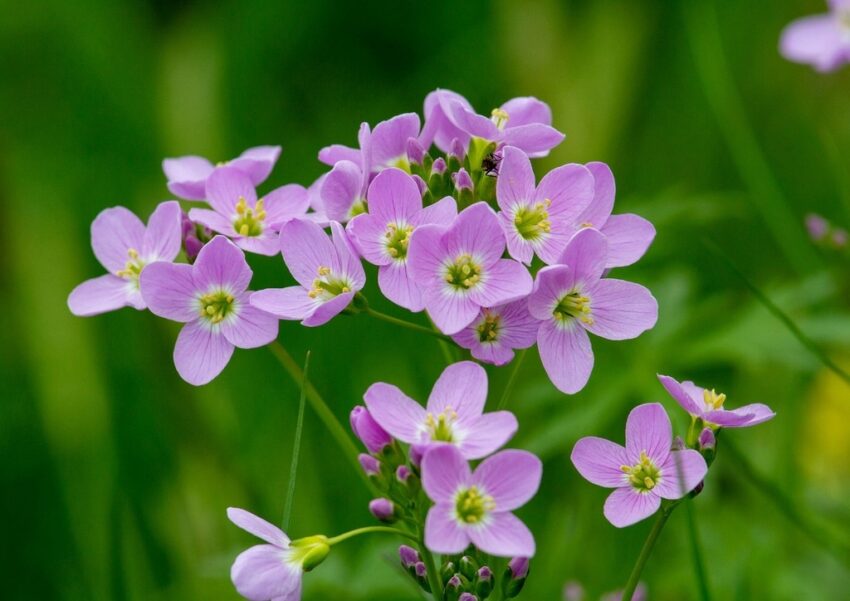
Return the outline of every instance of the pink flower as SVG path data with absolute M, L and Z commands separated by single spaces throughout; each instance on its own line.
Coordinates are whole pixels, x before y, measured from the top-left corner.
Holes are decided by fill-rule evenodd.
M 833 71 L 850 61 L 850 0 L 830 0 L 830 13 L 802 18 L 791 23 L 783 31 L 780 43 L 780 52 L 787 59 L 795 62 L 810 64 L 817 70 L 823 72 Z
M 168 158 L 164 160 L 162 166 L 168 180 L 168 189 L 177 196 L 189 200 L 205 200 L 206 191 L 205 187 L 207 178 L 217 169 L 210 161 L 202 157 L 192 155 L 175 158 Z M 253 185 L 257 186 L 267 179 L 282 150 L 279 146 L 259 146 L 247 150 L 235 159 L 227 162 L 225 166 L 236 169 L 247 175 Z
M 505 248 L 505 239 L 497 216 L 485 202 L 479 202 L 463 210 L 449 228 L 432 225 L 420 227 L 412 234 L 409 251 L 409 267 L 416 281 L 421 287 L 427 312 L 441 330 L 448 335 L 455 334 L 470 324 L 484 307 L 493 307 L 523 298 L 531 292 L 532 280 L 526 268 L 518 262 L 501 258 Z
M 319 189 L 322 208 L 321 212 L 330 220 L 344 223 L 357 215 L 366 211 L 366 194 L 370 179 L 371 159 L 370 131 L 367 123 L 362 123 L 358 137 L 361 149 L 347 159 L 337 160 L 332 169 L 323 179 Z
M 425 409 L 395 386 L 381 382 L 373 384 L 364 395 L 367 408 L 376 422 L 394 437 L 404 442 L 415 446 L 436 443 L 446 443 L 457 446 L 462 455 L 468 459 L 477 459 L 487 456 L 505 444 L 516 433 L 517 423 L 512 413 L 504 411 L 483 414 L 487 393 L 487 374 L 481 366 L 468 361 L 451 364 L 442 373 L 435 384 Z
M 381 172 L 373 179 L 368 191 L 368 213 L 359 215 L 349 223 L 348 230 L 354 242 L 366 260 L 378 266 L 378 283 L 382 293 L 393 302 L 414 312 L 421 311 L 425 306 L 420 289 L 411 274 L 408 259 L 409 238 L 419 226 L 430 224 L 447 226 L 458 216 L 454 199 L 448 197 L 423 209 L 421 194 L 413 178 L 400 170 L 392 168 Z
M 181 250 L 182 214 L 178 201 L 168 201 L 159 204 L 150 218 L 146 227 L 138 217 L 124 207 L 109 208 L 100 213 L 91 225 L 91 242 L 94 253 L 98 260 L 109 273 L 82 283 L 71 292 L 67 300 L 70 311 L 76 316 L 91 316 L 129 306 L 141 310 L 147 308 L 141 293 L 139 283 L 140 275 L 148 264 L 159 261 L 172 262 Z
M 606 237 L 596 230 L 588 228 L 577 233 L 570 242 L 559 260 L 561 264 L 544 268 L 537 275 L 534 290 L 529 299 L 529 311 L 540 323 L 537 339 L 540 356 L 548 375 L 558 389 L 569 394 L 577 392 L 585 386 L 592 370 L 594 360 L 588 332 L 610 340 L 621 340 L 634 338 L 655 325 L 658 313 L 657 302 L 650 292 L 641 285 L 612 278 L 602 278 L 608 258 Z
M 470 349 L 473 357 L 481 361 L 498 365 L 508 364 L 514 358 L 514 349 L 530 348 L 535 342 L 540 322 L 529 313 L 527 299 L 492 308 L 483 308 L 477 318 L 468 326 L 452 337 L 455 342 L 463 348 Z
M 416 113 L 405 113 L 381 122 L 376 125 L 369 138 L 369 164 L 365 171 L 373 173 L 394 167 L 409 171 L 408 152 L 408 140 L 417 138 L 420 130 L 420 119 Z M 342 145 L 331 145 L 320 150 L 318 157 L 320 161 L 328 165 L 334 166 L 337 162 L 345 160 L 357 164 L 361 164 L 363 156 L 362 150 L 364 142 L 361 129 L 360 141 L 361 149 L 352 148 Z
M 237 245 L 247 251 L 273 257 L 279 251 L 278 232 L 282 224 L 294 218 L 303 216 L 307 211 L 309 200 L 306 189 L 296 184 L 287 185 L 275 190 L 258 200 L 254 185 L 248 175 L 233 167 L 223 167 L 215 170 L 206 180 L 206 197 L 213 210 L 192 208 L 189 213 L 190 219 L 232 239 Z
M 361 290 L 365 283 L 365 274 L 362 266 L 352 249 L 344 229 L 336 222 L 331 223 L 332 241 L 318 224 L 309 221 L 297 219 L 286 223 L 281 230 L 280 244 L 284 262 L 299 285 L 278 289 L 268 289 L 256 292 L 251 297 L 251 305 L 285 320 L 301 320 L 303 325 L 312 327 L 322 325 L 344 310 L 349 305 L 357 291 Z
M 669 376 L 658 375 L 659 380 L 667 391 L 692 417 L 701 419 L 705 423 L 715 427 L 737 428 L 753 426 L 769 420 L 775 417 L 775 413 L 766 405 L 758 403 L 748 405 L 732 410 L 728 410 L 723 407 L 726 399 L 726 394 L 718 394 L 714 391 L 697 386 L 692 381 L 679 382 Z
M 532 557 L 535 552 L 534 538 L 526 526 L 511 512 L 529 501 L 537 492 L 542 474 L 542 464 L 536 456 L 526 451 L 512 450 L 502 451 L 483 461 L 473 472 L 459 450 L 448 444 L 429 449 L 422 462 L 422 482 L 424 490 L 435 505 L 430 509 L 426 519 L 425 544 L 432 551 L 443 554 L 460 553 L 471 543 L 487 554 L 504 557 Z
M 627 421 L 625 447 L 599 437 L 586 437 L 579 440 L 573 449 L 571 459 L 576 468 L 585 479 L 599 486 L 616 489 L 605 502 L 604 515 L 615 527 L 625 527 L 644 519 L 659 510 L 661 499 L 678 499 L 684 497 L 702 481 L 707 472 L 706 462 L 700 453 L 692 449 L 671 450 L 673 441 L 671 424 L 663 405 L 652 403 L 638 406 L 631 411 Z
M 247 288 L 253 274 L 241 250 L 225 237 L 217 236 L 202 248 L 193 265 L 159 262 L 148 265 L 143 271 L 140 279 L 143 298 L 152 312 L 161 317 L 186 324 L 178 336 L 174 351 L 174 361 L 177 371 L 184 380 L 194 385 L 206 384 L 217 376 L 229 362 L 235 348 L 255 348 L 269 343 L 278 336 L 278 319 L 251 306 L 248 301 L 250 293 Z

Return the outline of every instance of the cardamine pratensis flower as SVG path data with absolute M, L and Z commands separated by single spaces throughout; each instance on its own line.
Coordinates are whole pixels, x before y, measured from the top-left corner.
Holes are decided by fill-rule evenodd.
M 707 472 L 707 465 L 701 454 L 693 449 L 671 450 L 673 442 L 671 422 L 662 405 L 656 402 L 638 406 L 630 412 L 626 426 L 626 447 L 598 437 L 584 437 L 577 442 L 572 451 L 571 460 L 581 475 L 590 482 L 599 486 L 616 489 L 607 499 L 604 506 L 604 515 L 615 527 L 625 527 L 644 519 L 659 510 L 661 499 L 678 499 L 684 497 L 702 481 Z
M 236 508 L 228 508 L 227 513 L 228 517 L 235 525 L 263 540 L 266 544 L 256 545 L 241 553 L 236 559 L 231 569 L 231 578 L 239 594 L 251 601 L 298 601 L 301 597 L 303 572 L 311 570 L 326 558 L 330 550 L 327 540 L 324 536 L 309 537 L 292 542 L 284 532 L 277 527 L 247 511 Z
M 425 445 L 433 443 L 448 443 L 457 447 L 466 459 L 479 459 L 490 454 L 505 444 L 517 430 L 517 421 L 513 414 L 507 411 L 500 411 L 483 414 L 488 386 L 486 370 L 478 364 L 467 360 L 447 366 L 434 385 L 425 409 L 395 386 L 381 382 L 373 384 L 365 393 L 364 400 L 371 415 L 379 425 L 397 439 L 412 445 Z
M 381 292 L 391 301 L 414 312 L 421 311 L 425 306 L 420 289 L 411 274 L 408 262 L 408 251 L 411 234 L 420 226 L 430 224 L 447 226 L 458 216 L 454 199 L 448 197 L 423 209 L 420 190 L 412 178 L 401 170 L 392 168 L 379 173 L 374 179 L 368 190 L 368 213 L 359 215 L 350 222 L 347 228 L 355 245 L 366 260 L 379 267 L 378 282 Z
M 473 357 L 481 361 L 497 365 L 508 364 L 514 358 L 514 349 L 523 349 L 531 347 L 535 343 L 540 322 L 530 314 L 526 298 L 497 307 L 481 309 L 479 316 L 468 326 L 452 337 L 459 346 L 470 350 Z
M 204 200 L 206 195 L 205 181 L 217 169 L 210 161 L 202 157 L 189 155 L 181 157 L 164 159 L 162 165 L 168 181 L 167 185 L 169 190 L 178 197 L 189 200 Z M 280 154 L 281 150 L 280 146 L 259 146 L 247 150 L 238 157 L 221 165 L 235 168 L 247 175 L 253 186 L 257 186 L 267 179 Z
M 280 235 L 280 245 L 284 262 L 299 285 L 278 289 L 268 289 L 256 292 L 251 297 L 251 305 L 285 320 L 301 320 L 303 325 L 312 327 L 322 325 L 344 310 L 351 302 L 356 292 L 362 289 L 365 283 L 365 272 L 349 241 L 346 232 L 338 222 L 331 222 L 332 240 L 317 223 L 301 219 L 294 219 L 283 226 Z
M 539 185 L 535 187 L 535 177 L 530 160 L 523 151 L 512 146 L 506 146 L 503 151 L 496 187 L 500 220 L 506 235 L 508 252 L 515 259 L 529 265 L 535 253 L 546 263 L 555 263 L 575 231 L 574 224 L 594 199 L 594 177 L 586 167 L 576 164 L 567 164 L 552 170 L 543 177 Z
M 416 140 L 420 132 L 420 117 L 415 113 L 404 113 L 378 123 L 372 131 L 369 142 L 370 154 L 369 164 L 366 168 L 367 173 L 379 172 L 385 169 L 395 167 L 409 172 L 408 142 L 411 138 Z M 320 150 L 318 157 L 320 161 L 333 167 L 337 162 L 344 160 L 357 164 L 362 164 L 361 150 L 341 145 L 331 145 Z
M 276 189 L 258 200 L 255 188 L 250 178 L 240 170 L 230 167 L 223 167 L 215 170 L 206 181 L 206 198 L 213 210 L 194 208 L 189 211 L 190 219 L 232 239 L 236 245 L 247 251 L 273 257 L 279 251 L 278 234 L 281 225 L 294 218 L 302 217 L 308 209 L 309 199 L 305 188 L 297 184 L 289 184 Z
M 542 462 L 534 455 L 526 451 L 514 450 L 501 451 L 484 460 L 473 472 L 459 450 L 451 445 L 440 445 L 427 450 L 422 462 L 423 489 L 435 504 L 426 517 L 425 544 L 432 551 L 443 554 L 459 554 L 471 543 L 487 554 L 504 557 L 532 557 L 535 552 L 534 538 L 526 526 L 511 512 L 529 501 L 537 492 L 542 474 Z
M 821 72 L 833 71 L 850 61 L 850 0 L 829 0 L 830 12 L 798 19 L 787 26 L 782 34 L 780 42 L 780 52 L 787 59 L 795 62 L 809 64 Z
M 253 275 L 242 251 L 224 236 L 217 236 L 200 250 L 194 265 L 158 262 L 147 265 L 140 278 L 143 297 L 153 314 L 185 324 L 178 336 L 174 350 L 174 361 L 177 371 L 184 380 L 194 385 L 206 384 L 217 376 L 229 362 L 235 348 L 254 348 L 268 344 L 278 336 L 278 319 L 250 305 L 248 286 Z
M 370 182 L 371 162 L 371 151 L 370 132 L 368 124 L 364 122 L 361 126 L 358 136 L 360 147 L 355 161 L 346 159 L 336 161 L 331 171 L 325 175 L 319 190 L 322 207 L 322 213 L 330 220 L 345 223 L 356 215 L 366 212 L 367 208 L 366 194 Z
M 140 274 L 148 264 L 158 261 L 173 261 L 180 252 L 182 227 L 181 222 L 182 214 L 178 201 L 167 201 L 159 204 L 149 219 L 147 226 L 135 215 L 125 207 L 115 207 L 103 210 L 91 224 L 91 241 L 93 252 L 100 263 L 110 273 L 78 284 L 70 294 L 67 301 L 70 311 L 76 316 L 91 316 L 130 306 L 142 311 L 147 306 L 141 294 L 139 282 Z
M 482 307 L 494 307 L 525 297 L 532 291 L 532 279 L 525 266 L 515 261 L 501 258 L 505 249 L 505 237 L 495 212 L 484 202 L 478 202 L 463 210 L 449 227 L 428 225 L 417 228 L 411 238 L 409 250 L 409 264 L 411 272 L 422 290 L 426 310 L 440 330 L 449 335 L 455 334 L 470 324 L 478 315 Z
M 374 420 L 366 408 L 358 405 L 353 408 L 350 414 L 350 425 L 352 430 L 357 437 L 364 445 L 370 453 L 375 454 L 382 453 L 383 449 L 392 444 L 393 440 L 391 436 Z
M 716 393 L 714 389 L 701 388 L 690 381 L 679 382 L 671 377 L 663 375 L 658 375 L 659 380 L 666 390 L 692 417 L 701 419 L 704 423 L 713 427 L 739 428 L 753 426 L 767 421 L 775 417 L 775 413 L 767 405 L 759 403 L 750 404 L 731 410 L 723 408 L 727 395 Z

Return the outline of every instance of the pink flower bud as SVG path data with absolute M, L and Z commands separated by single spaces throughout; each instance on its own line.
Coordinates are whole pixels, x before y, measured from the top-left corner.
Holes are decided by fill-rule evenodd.
M 393 503 L 389 500 L 385 498 L 377 498 L 369 502 L 369 510 L 376 519 L 382 522 L 393 522 L 395 519 L 395 508 Z
M 380 462 L 372 456 L 364 453 L 358 454 L 358 459 L 365 473 L 369 476 L 377 476 L 380 472 Z
M 370 453 L 375 454 L 380 453 L 383 449 L 392 444 L 393 439 L 372 417 L 364 406 L 355 406 L 350 415 L 350 424 L 353 432 L 361 441 Z

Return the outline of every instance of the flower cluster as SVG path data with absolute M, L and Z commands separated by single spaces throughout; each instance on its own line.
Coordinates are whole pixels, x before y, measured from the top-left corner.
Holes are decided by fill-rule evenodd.
M 424 311 L 440 332 L 479 361 L 499 365 L 511 362 L 515 351 L 537 344 L 545 369 L 558 390 L 572 394 L 584 388 L 594 364 L 588 333 L 614 340 L 633 338 L 655 325 L 658 305 L 648 290 L 639 285 L 607 277 L 611 269 L 632 264 L 644 254 L 656 234 L 652 224 L 637 215 L 612 215 L 616 187 L 610 169 L 603 163 L 561 165 L 536 181 L 530 159 L 544 156 L 565 137 L 551 126 L 551 111 L 545 103 L 530 97 L 509 100 L 488 117 L 478 114 L 464 97 L 447 90 L 437 90 L 426 97 L 424 126 L 416 113 L 406 113 L 371 126 L 360 125 L 357 149 L 335 144 L 321 150 L 318 158 L 332 168 L 308 188 L 290 183 L 262 195 L 256 189 L 269 175 L 280 153 L 280 147 L 253 147 L 235 159 L 216 165 L 196 155 L 163 161 L 169 191 L 186 200 L 205 202 L 208 208 L 193 207 L 182 217 L 176 200 L 161 204 L 146 227 L 125 208 L 107 209 L 92 225 L 92 246 L 109 274 L 79 286 L 68 299 L 74 314 L 91 315 L 128 305 L 186 324 L 177 342 L 174 361 L 180 375 L 191 384 L 206 384 L 223 370 L 235 347 L 253 348 L 275 339 L 278 319 L 299 321 L 306 326 L 320 326 L 339 314 L 372 313 L 362 291 L 366 281 L 362 260 L 377 267 L 377 284 L 385 298 L 414 313 Z M 248 293 L 251 272 L 242 252 L 281 256 L 296 285 Z M 189 265 L 175 263 L 182 242 Z
M 795 62 L 809 64 L 819 71 L 824 72 L 834 71 L 850 61 L 850 0 L 829 0 L 829 13 L 806 17 L 793 22 L 783 31 L 780 42 L 780 51 L 788 59 Z
M 776 414 L 764 404 L 752 404 L 732 410 L 724 409 L 726 396 L 697 386 L 691 382 L 679 382 L 668 376 L 659 375 L 659 379 L 666 390 L 691 415 L 691 424 L 686 439 L 673 439 L 671 422 L 663 406 L 658 403 L 643 404 L 633 409 L 627 419 L 625 447 L 599 437 L 584 437 L 576 443 L 571 456 L 572 462 L 583 477 L 598 486 L 615 489 L 605 502 L 603 515 L 616 527 L 629 526 L 654 514 L 665 502 L 667 512 L 686 495 L 700 492 L 709 467 L 716 455 L 717 437 L 721 428 L 737 428 L 757 425 L 773 418 Z

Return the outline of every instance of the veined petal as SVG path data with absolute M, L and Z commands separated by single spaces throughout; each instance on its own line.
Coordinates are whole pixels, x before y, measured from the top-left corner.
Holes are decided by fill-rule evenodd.
M 594 228 L 585 228 L 576 233 L 567 245 L 558 262 L 570 267 L 573 272 L 575 281 L 591 285 L 601 278 L 607 262 L 607 242 L 604 235 Z
M 480 525 L 468 527 L 466 531 L 473 544 L 484 552 L 495 556 L 506 557 L 532 557 L 536 551 L 535 542 L 533 536 L 525 524 L 510 512 L 500 512 L 492 514 L 487 522 Z
M 547 124 L 533 123 L 511 127 L 510 122 L 504 132 L 503 139 L 504 143 L 518 147 L 532 158 L 537 158 L 547 156 L 550 150 L 562 142 L 565 135 Z
M 443 237 L 447 229 L 437 225 L 425 225 L 415 229 L 410 238 L 408 253 L 408 265 L 415 280 L 425 289 L 431 287 L 442 281 L 441 271 L 444 263 L 448 257 L 443 241 Z
M 267 289 L 251 293 L 249 300 L 250 304 L 260 310 L 286 320 L 302 320 L 313 313 L 320 301 L 309 297 L 306 289 L 300 286 L 293 286 L 281 289 Z
M 441 444 L 428 449 L 423 458 L 421 466 L 423 488 L 431 500 L 437 503 L 449 503 L 453 501 L 456 493 L 460 487 L 469 485 L 472 475 L 468 464 L 460 452 L 454 445 L 446 444 Z
M 507 259 L 499 259 L 495 263 L 484 269 L 481 283 L 469 290 L 469 298 L 480 306 L 495 306 L 508 303 L 526 297 L 531 293 L 533 286 L 533 281 L 526 267 L 519 262 Z
M 323 325 L 344 310 L 351 302 L 354 297 L 354 292 L 339 294 L 339 295 L 325 302 L 318 304 L 312 313 L 304 318 L 302 325 L 309 327 L 314 327 Z
M 408 138 L 416 138 L 420 131 L 420 119 L 416 113 L 405 113 L 381 122 L 377 124 L 371 135 L 371 164 L 377 167 L 392 166 L 390 162 L 400 157 L 406 158 L 406 146 Z
M 424 291 L 424 299 L 427 313 L 441 331 L 448 335 L 453 335 L 467 326 L 475 319 L 479 312 L 480 306 L 471 300 L 468 295 L 454 292 L 441 282 L 438 286 Z
M 683 497 L 695 488 L 704 478 L 708 469 L 705 460 L 698 451 L 691 449 L 672 451 L 665 462 L 660 467 L 662 475 L 661 479 L 652 491 L 664 499 L 678 499 Z
M 167 201 L 159 204 L 149 219 L 144 235 L 141 251 L 142 258 L 149 261 L 154 260 L 174 261 L 180 251 L 182 242 L 181 229 L 182 212 L 178 201 Z
M 380 426 L 394 437 L 409 444 L 420 442 L 420 438 L 426 417 L 426 411 L 421 405 L 406 395 L 397 387 L 383 382 L 379 382 L 370 386 L 364 396 L 364 400 L 371 415 Z
M 378 282 L 381 292 L 392 302 L 413 312 L 423 311 L 425 305 L 420 288 L 411 276 L 406 262 L 394 262 L 380 267 L 378 273 Z
M 664 407 L 658 403 L 646 403 L 633 408 L 628 417 L 626 427 L 626 450 L 631 463 L 635 463 L 643 451 L 649 458 L 658 466 L 662 465 L 667 459 L 672 445 L 672 426 Z
M 527 451 L 517 450 L 506 450 L 495 454 L 485 460 L 477 467 L 472 476 L 472 482 L 493 498 L 497 512 L 511 511 L 525 505 L 537 492 L 542 476 L 542 463 L 537 456 Z
M 286 552 L 277 546 L 264 544 L 252 547 L 240 554 L 236 559 L 231 569 L 231 579 L 239 594 L 251 601 L 264 601 L 288 595 L 300 585 L 301 575 L 301 567 L 285 561 Z
M 236 215 L 236 204 L 243 198 L 247 206 L 253 207 L 257 199 L 256 192 L 249 176 L 238 169 L 231 167 L 220 167 L 215 169 L 206 180 L 206 199 L 215 211 L 226 217 Z
M 442 226 L 449 226 L 457 216 L 457 207 L 455 199 L 449 195 L 436 202 L 426 207 L 425 207 L 411 218 L 411 224 L 415 226 L 430 224 L 434 224 Z
M 124 207 L 113 207 L 101 211 L 91 225 L 91 242 L 93 251 L 97 259 L 106 270 L 113 274 L 124 269 L 130 257 L 127 252 L 132 249 L 138 252 L 142 251 L 145 231 L 145 226 L 137 216 Z
M 237 237 L 238 235 L 233 227 L 233 223 L 222 215 L 210 209 L 191 208 L 188 214 L 191 221 L 198 223 L 212 230 L 217 233 L 225 235 L 229 237 Z
M 119 277 L 109 274 L 105 275 L 82 282 L 70 293 L 67 302 L 70 311 L 77 316 L 92 316 L 115 310 L 131 304 L 129 298 L 129 287 L 131 283 Z
M 239 157 L 228 162 L 228 167 L 236 168 L 246 174 L 255 187 L 267 179 L 279 157 L 281 152 L 281 146 L 259 146 L 245 150 Z
M 375 177 L 369 187 L 367 196 L 369 213 L 385 224 L 394 223 L 408 223 L 416 213 L 422 209 L 422 199 L 416 184 L 410 175 L 399 169 L 391 168 L 384 170 Z
M 318 157 L 319 161 L 327 165 L 332 166 L 338 162 L 344 160 L 359 164 L 361 159 L 360 150 L 343 145 L 338 144 L 334 144 L 323 148 L 319 152 Z
M 304 216 L 309 206 L 309 198 L 306 188 L 297 184 L 289 184 L 278 188 L 264 196 L 264 207 L 266 214 L 265 223 L 270 227 L 278 227 L 291 219 Z
M 233 353 L 234 347 L 214 326 L 209 326 L 198 320 L 185 325 L 178 336 L 174 351 L 174 361 L 177 371 L 184 380 L 192 385 L 199 386 L 207 383 L 219 375 L 229 361 Z
M 598 281 L 585 292 L 590 299 L 592 323 L 586 326 L 589 331 L 601 337 L 611 340 L 632 339 L 655 326 L 658 316 L 658 303 L 649 291 L 642 286 L 634 283 L 615 279 L 606 278 Z
M 470 541 L 466 530 L 462 529 L 453 516 L 454 506 L 449 502 L 440 502 L 431 507 L 426 518 L 425 533 L 425 545 L 430 551 L 442 554 L 454 554 L 462 552 L 468 546 Z
M 259 309 L 249 304 L 248 300 L 249 294 L 245 293 L 238 301 L 239 305 L 234 319 L 222 321 L 220 325 L 222 333 L 227 340 L 237 347 L 246 349 L 259 347 L 268 344 L 277 338 L 278 332 L 278 319 L 274 316 Z
M 578 218 L 591 203 L 594 197 L 594 179 L 590 171 L 582 165 L 576 164 L 567 164 L 554 169 L 545 175 L 537 188 L 534 200 L 538 202 L 550 201 L 548 211 L 551 222 L 574 224 Z
M 499 173 L 496 184 L 496 192 L 499 206 L 501 210 L 512 214 L 515 206 L 530 204 L 535 197 L 535 176 L 529 159 L 523 151 L 512 146 L 507 146 L 502 150 L 502 158 L 499 168 Z
M 497 216 L 486 202 L 478 202 L 461 211 L 456 219 L 446 232 L 443 239 L 446 249 L 452 259 L 464 254 L 469 254 L 481 261 L 486 266 L 493 264 L 501 257 L 505 249 L 505 241 L 503 232 Z
M 743 427 L 753 426 L 769 420 L 775 417 L 775 413 L 769 406 L 759 403 L 751 404 L 732 410 L 725 410 L 711 411 L 704 414 L 704 419 L 711 423 L 728 428 Z
M 545 125 L 551 125 L 552 119 L 552 114 L 549 105 L 534 97 L 517 97 L 509 100 L 502 104 L 501 109 L 508 113 L 509 117 L 508 122 L 509 126 L 515 127 L 532 123 L 541 123 Z
M 654 239 L 656 231 L 651 222 L 639 216 L 631 214 L 611 215 L 601 230 L 608 240 L 608 258 L 606 268 L 626 266 L 634 263 L 644 255 Z
M 351 216 L 351 210 L 355 202 L 360 199 L 364 175 L 358 165 L 349 161 L 338 161 L 327 175 L 320 188 L 320 194 L 325 212 L 330 219 L 342 222 L 346 222 Z
M 692 382 L 686 382 L 680 383 L 671 377 L 664 375 L 658 375 L 659 380 L 665 389 L 680 405 L 689 414 L 696 417 L 702 416 L 703 412 L 703 403 L 700 397 L 695 398 L 684 385 L 689 384 L 695 387 Z
M 178 197 L 190 200 L 204 200 L 205 194 L 205 181 L 214 169 L 212 163 L 203 157 L 195 156 L 185 156 L 176 158 L 167 158 L 162 162 L 163 170 L 168 180 L 168 189 Z
M 517 420 L 511 412 L 505 411 L 496 411 L 481 415 L 466 424 L 468 431 L 466 436 L 458 445 L 464 457 L 470 460 L 480 459 L 486 457 L 504 446 L 513 436 L 518 428 Z
M 231 522 L 240 528 L 273 545 L 280 547 L 285 547 L 289 545 L 290 540 L 287 536 L 281 529 L 265 520 L 243 509 L 231 507 L 227 509 L 227 515 Z
M 365 283 L 365 273 L 359 258 L 356 253 L 352 245 L 344 228 L 337 222 L 332 221 L 330 225 L 332 233 L 332 242 L 337 254 L 341 273 L 350 279 L 352 285 L 355 291 L 362 289 Z
M 459 422 L 471 421 L 481 416 L 486 400 L 488 387 L 487 374 L 483 367 L 471 361 L 461 361 L 448 366 L 443 371 L 435 383 L 427 403 L 427 411 L 434 414 L 438 414 L 451 409 L 456 413 Z
M 304 287 L 308 289 L 312 288 L 313 282 L 318 276 L 319 268 L 325 267 L 338 274 L 341 267 L 334 245 L 320 226 L 315 223 L 302 219 L 295 219 L 282 226 L 280 233 L 280 244 L 285 264 L 295 279 Z
M 614 176 L 609 166 L 601 162 L 586 163 L 586 167 L 594 177 L 594 194 L 591 202 L 577 220 L 577 224 L 586 224 L 591 227 L 601 230 L 611 215 L 615 201 L 616 188 Z
M 369 262 L 376 265 L 388 265 L 395 262 L 386 251 L 385 236 L 387 229 L 386 224 L 371 214 L 360 214 L 350 221 L 346 228 L 361 254 Z
M 622 446 L 605 439 L 591 436 L 580 439 L 575 445 L 571 454 L 571 459 L 575 467 L 584 478 L 595 485 L 611 488 L 621 487 L 624 483 L 624 473 L 620 468 L 624 465 L 632 466 L 633 462 L 627 455 L 626 449 Z
M 200 313 L 200 306 L 197 300 L 198 291 L 195 284 L 192 266 L 185 264 L 176 264 L 164 262 L 156 262 L 146 266 L 142 271 L 140 277 L 140 287 L 143 299 L 151 312 L 160 317 L 184 323 L 197 319 Z
M 573 394 L 581 390 L 586 385 L 593 367 L 594 359 L 589 337 L 583 327 L 575 320 L 565 324 L 557 324 L 552 318 L 541 323 L 538 333 L 538 348 L 543 365 L 550 379 L 559 390 L 567 394 Z
M 243 252 L 232 242 L 224 236 L 216 236 L 200 250 L 193 267 L 193 277 L 196 289 L 202 292 L 206 292 L 213 289 L 226 287 L 234 295 L 239 295 L 246 290 L 252 276 L 252 271 L 248 265 Z
M 621 528 L 632 525 L 654 514 L 660 507 L 661 500 L 659 496 L 651 493 L 643 493 L 632 487 L 617 488 L 606 500 L 603 512 L 608 521 L 616 527 Z
M 265 256 L 276 256 L 280 251 L 279 235 L 271 229 L 268 229 L 258 236 L 234 237 L 234 244 L 245 251 Z
M 533 289 L 528 300 L 528 309 L 532 316 L 539 320 L 552 320 L 554 309 L 562 295 L 570 291 L 575 281 L 571 268 L 564 265 L 556 265 L 542 268 L 537 274 Z

